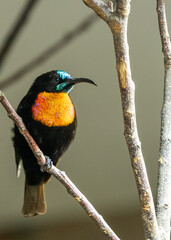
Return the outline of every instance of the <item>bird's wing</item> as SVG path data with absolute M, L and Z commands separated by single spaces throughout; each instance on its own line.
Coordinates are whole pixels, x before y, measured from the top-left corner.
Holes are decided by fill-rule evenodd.
M 29 110 L 31 105 L 31 101 L 30 101 L 32 94 L 32 92 L 29 92 L 21 101 L 17 109 L 17 112 L 19 116 L 26 119 L 28 118 Z M 22 165 L 22 161 L 20 157 L 15 148 L 14 146 L 15 151 L 15 155 L 16 167 L 16 173 L 17 177 L 19 177 L 21 172 Z M 17 128 L 15 125 L 14 130 L 15 133 L 15 129 L 17 129 Z M 17 131 L 19 130 L 16 130 L 16 132 Z M 23 120 L 24 122 L 24 119 Z
M 16 173 L 17 177 L 20 177 L 21 171 L 22 163 L 21 159 L 16 151 L 15 150 L 15 154 L 16 168 Z
M 17 113 L 22 117 L 28 112 L 28 109 L 30 109 L 32 104 L 31 105 L 32 92 L 30 92 L 26 95 L 25 95 L 19 104 L 17 109 Z

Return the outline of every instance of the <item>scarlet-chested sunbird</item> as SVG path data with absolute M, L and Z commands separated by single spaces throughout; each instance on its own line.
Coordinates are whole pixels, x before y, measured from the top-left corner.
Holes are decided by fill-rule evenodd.
M 84 82 L 96 85 L 92 80 L 85 78 L 72 78 L 69 74 L 64 71 L 58 70 L 52 70 L 37 77 L 27 93 L 21 101 L 17 109 L 17 113 L 23 120 L 29 132 L 48 160 L 51 159 L 51 160 L 55 166 L 59 159 L 66 150 L 75 136 L 77 122 L 75 109 L 70 97 L 69 93 L 73 88 L 75 84 Z M 15 157 L 18 172 L 22 161 L 25 173 L 25 185 L 24 202 L 22 210 L 22 214 L 25 216 L 33 216 L 43 214 L 46 212 L 46 204 L 44 190 L 44 184 L 50 179 L 51 175 L 46 172 L 42 172 L 32 151 L 16 126 L 13 127 L 14 134 L 13 141 L 15 152 Z

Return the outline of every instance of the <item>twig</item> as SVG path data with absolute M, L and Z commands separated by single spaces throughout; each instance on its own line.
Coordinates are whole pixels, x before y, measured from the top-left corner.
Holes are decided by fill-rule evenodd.
M 84 209 L 88 215 L 88 216 L 92 218 L 98 226 L 103 234 L 109 239 L 114 240 L 120 240 L 117 236 L 113 231 L 108 225 L 103 218 L 96 210 L 88 200 L 78 189 L 67 176 L 65 172 L 61 171 L 58 169 L 53 165 L 47 172 L 51 174 L 64 185 L 70 195 L 74 197 L 77 201 Z M 9 117 L 12 119 L 18 128 L 21 134 L 23 135 L 34 154 L 37 160 L 39 165 L 43 168 L 46 161 L 44 155 L 28 132 L 22 120 L 15 111 L 10 104 L 7 99 L 1 91 L 0 92 L 0 101 L 2 105 L 3 105 L 7 112 Z
M 160 239 L 158 226 L 156 218 L 154 204 L 151 190 L 146 170 L 145 164 L 139 139 L 136 120 L 135 105 L 135 89 L 134 82 L 132 81 L 130 65 L 129 52 L 127 37 L 127 28 L 128 18 L 130 11 L 130 4 L 131 0 L 127 0 L 113 1 L 116 10 L 112 13 L 110 5 L 108 11 L 105 7 L 105 10 L 101 1 L 95 0 L 83 0 L 85 4 L 94 10 L 109 26 L 111 30 L 113 35 L 116 58 L 116 65 L 117 69 L 120 88 L 122 104 L 124 123 L 124 133 L 128 148 L 131 160 L 131 162 L 136 181 L 138 191 L 141 205 L 142 215 L 142 219 L 144 227 L 145 239 Z
M 97 16 L 94 14 L 92 14 L 85 18 L 74 30 L 70 31 L 63 36 L 60 40 L 55 43 L 39 55 L 39 56 L 32 60 L 24 66 L 22 67 L 13 74 L 5 79 L 1 81 L 0 85 L 0 89 L 4 89 L 10 85 L 13 84 L 18 81 L 26 74 L 41 64 L 46 61 L 53 55 L 60 51 L 70 43 L 78 37 L 94 23 L 98 20 Z
M 162 230 L 165 239 L 170 240 L 170 231 L 171 197 L 171 45 L 170 38 L 168 30 L 165 9 L 165 0 L 157 0 L 157 7 L 158 21 L 159 27 L 162 46 L 162 50 L 164 55 L 164 66 L 165 70 L 164 81 L 164 89 L 163 104 L 161 114 L 161 123 L 160 146 L 160 154 L 158 176 L 157 199 L 156 209 L 157 213 L 157 218 L 159 226 Z
M 0 50 L 0 67 L 1 69 L 4 62 L 7 56 L 7 54 L 12 46 L 17 36 L 28 19 L 28 18 L 36 4 L 39 0 L 28 0 L 15 24 L 12 28 L 12 29 L 9 33 L 5 40 L 4 39 L 4 44 L 3 44 L 1 49 Z

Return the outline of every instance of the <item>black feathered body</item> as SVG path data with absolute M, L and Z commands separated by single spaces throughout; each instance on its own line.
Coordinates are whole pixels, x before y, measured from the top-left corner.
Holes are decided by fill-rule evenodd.
M 24 122 L 29 132 L 44 154 L 51 158 L 55 166 L 59 159 L 66 150 L 75 136 L 76 124 L 76 116 L 72 123 L 67 126 L 63 126 L 59 127 L 57 126 L 53 127 L 49 127 L 45 125 L 38 121 L 35 121 L 32 117 L 32 107 L 34 103 L 38 93 L 33 92 L 29 91 L 27 95 L 23 98 L 18 107 L 17 112 Z M 40 167 L 37 162 L 37 161 L 24 138 L 19 132 L 18 128 L 15 125 L 14 130 L 14 135 L 13 140 L 16 153 L 16 164 L 18 165 L 20 159 L 22 160 L 25 171 L 28 185 L 35 185 L 39 184 L 42 180 L 45 182 L 51 177 L 48 173 L 40 171 Z
M 68 94 L 72 89 L 75 84 L 82 82 L 90 83 L 96 85 L 92 80 L 84 78 L 73 78 L 67 73 L 61 70 L 51 71 L 41 75 L 35 80 L 25 97 L 21 101 L 17 109 L 17 113 L 23 120 L 29 132 L 44 154 L 50 158 L 55 166 L 59 159 L 69 146 L 75 135 L 77 121 L 74 106 Z M 14 125 L 14 134 L 13 141 L 15 152 L 17 168 L 22 160 L 26 176 L 25 185 L 24 203 L 22 211 L 24 216 L 33 216 L 43 214 L 46 212 L 46 204 L 44 190 L 44 183 L 46 183 L 51 176 L 46 172 L 41 171 L 36 159 L 23 136 L 19 132 L 18 128 Z

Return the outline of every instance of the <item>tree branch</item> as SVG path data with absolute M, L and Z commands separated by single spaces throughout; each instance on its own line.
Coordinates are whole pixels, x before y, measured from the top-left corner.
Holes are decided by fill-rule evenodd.
M 4 89 L 10 85 L 13 84 L 18 81 L 26 74 L 46 61 L 53 55 L 60 51 L 70 43 L 78 37 L 90 27 L 94 22 L 98 20 L 98 18 L 93 14 L 85 18 L 75 29 L 70 31 L 63 36 L 62 38 L 47 49 L 40 54 L 40 55 L 33 59 L 28 63 L 22 67 L 13 74 L 5 79 L 1 81 L 0 85 L 0 89 Z
M 169 62 L 167 63 L 170 65 L 171 65 L 170 60 L 171 62 L 171 45 L 170 36 L 168 31 L 166 15 L 165 6 L 165 0 L 157 0 L 157 6 L 158 22 L 160 34 L 162 46 L 162 49 L 164 56 L 165 63 Z
M 85 4 L 89 7 L 90 7 L 95 11 L 97 15 L 101 17 L 104 21 L 108 22 L 109 19 L 112 15 L 113 9 L 108 5 L 102 1 L 100 0 L 93 0 L 95 1 L 89 0 L 83 0 Z M 110 3 L 112 2 L 111 0 Z
M 170 240 L 170 231 L 171 197 L 171 45 L 170 38 L 168 30 L 165 9 L 165 0 L 157 0 L 157 7 L 158 21 L 159 27 L 162 46 L 162 50 L 164 55 L 164 66 L 165 70 L 164 81 L 164 89 L 163 104 L 161 114 L 161 123 L 160 146 L 160 154 L 158 176 L 157 199 L 156 209 L 157 213 L 157 218 L 159 226 L 162 230 L 164 236 L 163 239 Z
M 34 7 L 39 0 L 28 0 L 21 13 L 19 17 L 6 38 L 2 47 L 0 50 L 0 68 L 2 68 L 2 66 L 9 51 L 17 36 L 28 19 L 28 18 L 32 11 Z
M 27 130 L 22 120 L 15 111 L 10 104 L 4 94 L 0 91 L 0 101 L 2 105 L 3 105 L 7 112 L 9 117 L 11 118 L 18 128 L 21 134 L 23 135 L 37 160 L 39 165 L 46 171 L 50 174 L 51 174 L 64 185 L 70 195 L 75 198 L 77 202 L 81 205 L 88 215 L 89 217 L 93 219 L 100 229 L 103 234 L 109 239 L 114 240 L 119 240 L 119 238 L 118 237 L 108 225 L 103 218 L 96 210 L 88 200 L 78 189 L 67 176 L 65 172 L 61 171 L 53 165 L 50 170 L 49 168 L 48 170 L 44 167 L 45 161 L 46 163 L 45 157 Z
M 131 160 L 131 162 L 136 181 L 138 191 L 141 205 L 142 215 L 142 219 L 144 227 L 145 237 L 147 239 L 160 239 L 158 226 L 156 218 L 154 204 L 151 190 L 147 174 L 145 164 L 139 139 L 136 120 L 135 105 L 135 88 L 133 80 L 132 82 L 130 63 L 129 54 L 129 50 L 127 38 L 127 28 L 128 18 L 130 11 L 130 4 L 131 0 L 124 0 L 114 1 L 116 10 L 112 14 L 109 10 L 104 11 L 107 13 L 105 17 L 101 12 L 104 9 L 98 10 L 102 1 L 94 0 L 83 0 L 83 2 L 94 10 L 109 26 L 111 30 L 113 35 L 115 51 L 116 59 L 116 65 L 117 69 L 120 88 L 122 104 L 124 123 L 124 133 L 128 148 Z M 108 12 L 110 12 L 110 19 L 108 16 Z

